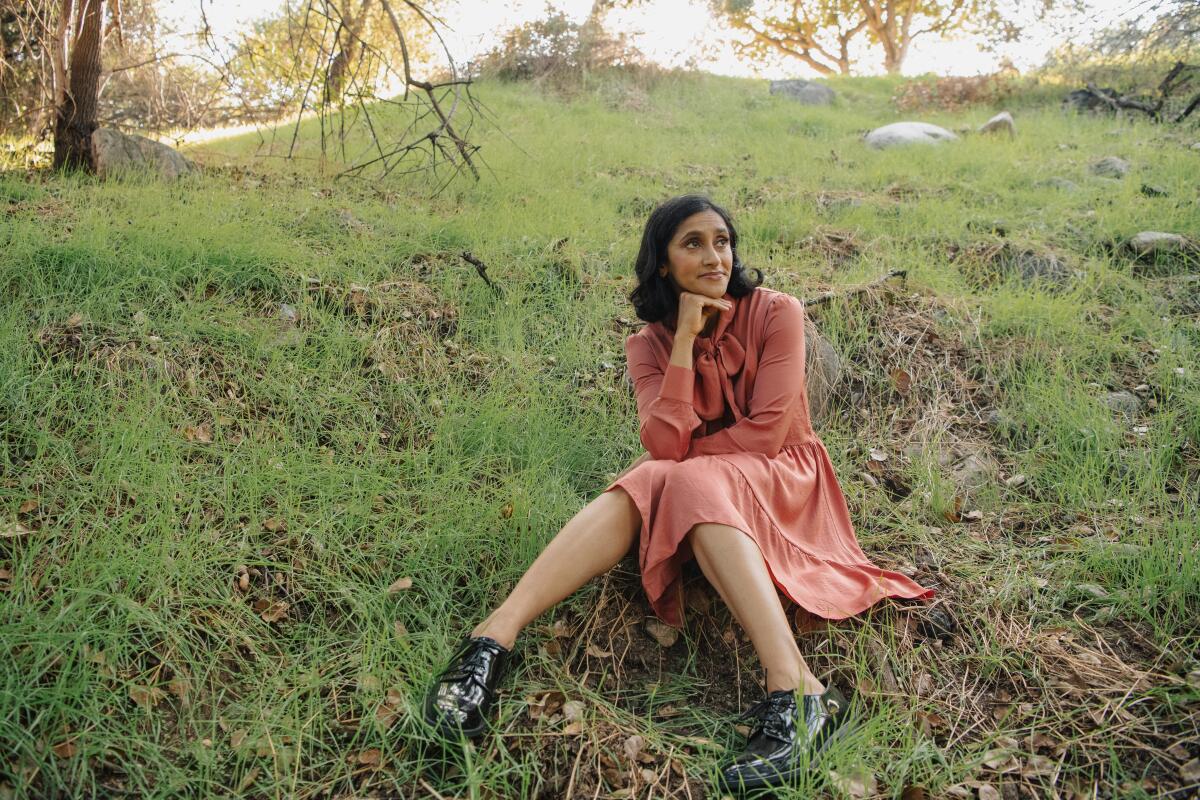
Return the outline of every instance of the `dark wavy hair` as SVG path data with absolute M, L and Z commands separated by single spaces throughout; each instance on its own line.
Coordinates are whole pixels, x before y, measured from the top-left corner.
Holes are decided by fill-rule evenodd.
M 668 279 L 658 274 L 658 269 L 666 263 L 668 245 L 681 223 L 694 214 L 710 210 L 720 215 L 729 231 L 733 265 L 727 290 L 732 296 L 740 298 L 752 293 L 765 280 L 760 269 L 751 268 L 756 277 L 752 280 L 738 253 L 738 235 L 728 212 L 703 195 L 691 194 L 671 198 L 654 209 L 647 220 L 635 264 L 635 273 L 638 283 L 629 296 L 638 317 L 647 322 L 656 322 L 668 318 L 677 308 L 678 300 Z

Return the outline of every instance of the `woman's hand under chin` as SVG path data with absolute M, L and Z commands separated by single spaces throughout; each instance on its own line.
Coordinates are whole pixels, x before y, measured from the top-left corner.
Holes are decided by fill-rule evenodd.
M 711 318 L 719 314 L 722 310 L 731 308 L 732 304 L 723 298 L 713 298 L 691 292 L 681 291 L 678 298 L 678 306 L 676 326 L 676 336 L 683 335 L 695 338 L 699 336 L 705 328 Z

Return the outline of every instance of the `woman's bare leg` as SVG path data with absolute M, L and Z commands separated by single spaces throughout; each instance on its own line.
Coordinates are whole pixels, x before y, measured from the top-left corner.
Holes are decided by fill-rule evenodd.
M 809 694 L 822 693 L 826 689 L 807 666 L 797 646 L 788 621 L 763 557 L 756 543 L 744 532 L 727 525 L 712 523 L 703 523 L 693 527 L 689 535 L 692 549 L 704 574 L 730 608 L 735 618 L 750 637 L 765 671 L 768 692 L 803 687 L 803 692 Z
M 641 528 L 640 513 L 625 489 L 617 488 L 596 497 L 572 517 L 529 567 L 505 601 L 471 631 L 471 636 L 488 636 L 510 650 L 519 632 L 532 620 L 598 575 L 602 574 L 618 563 L 630 549 Z

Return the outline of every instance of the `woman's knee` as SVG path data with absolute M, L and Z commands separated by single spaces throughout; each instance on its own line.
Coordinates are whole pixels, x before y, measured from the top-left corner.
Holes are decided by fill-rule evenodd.
M 677 462 L 670 462 L 663 477 L 662 491 L 664 495 L 682 492 L 686 494 L 693 494 L 698 493 L 702 495 L 712 490 L 712 469 L 695 458 Z
M 622 538 L 628 538 L 636 535 L 640 529 L 641 519 L 639 510 L 631 495 L 621 487 L 617 487 L 601 494 L 593 503 L 601 528 L 618 531 Z

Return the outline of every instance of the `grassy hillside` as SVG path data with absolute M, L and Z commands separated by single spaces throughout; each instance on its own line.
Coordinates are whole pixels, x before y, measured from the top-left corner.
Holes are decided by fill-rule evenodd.
M 1137 263 L 1120 244 L 1141 230 L 1199 231 L 1197 131 L 1060 115 L 1056 108 L 1021 107 L 1016 139 L 974 137 L 940 148 L 871 152 L 858 134 L 892 120 L 886 80 L 842 81 L 834 108 L 805 108 L 767 94 L 766 83 L 685 75 L 644 90 L 618 84 L 568 101 L 516 86 L 480 86 L 497 125 L 478 128 L 490 174 L 432 197 L 423 179 L 381 184 L 319 178 L 312 126 L 301 134 L 301 161 L 257 156 L 259 136 L 210 143 L 189 152 L 206 170 L 177 183 L 61 177 L 9 168 L 0 181 L 0 796 L 472 797 L 697 797 L 738 740 L 730 721 L 760 694 L 753 649 L 700 573 L 688 572 L 686 634 L 665 648 L 643 630 L 649 612 L 633 561 L 596 580 L 522 634 L 525 660 L 502 694 L 498 734 L 450 758 L 428 746 L 418 714 L 423 689 L 453 643 L 502 597 L 556 530 L 640 453 L 633 397 L 623 380 L 623 338 L 637 326 L 627 298 L 640 228 L 655 202 L 682 191 L 706 191 L 735 214 L 747 263 L 765 271 L 766 285 L 805 298 L 849 290 L 896 268 L 907 278 L 810 308 L 810 318 L 845 360 L 830 416 L 817 427 L 833 458 L 865 551 L 940 592 L 933 607 L 882 604 L 856 619 L 828 625 L 791 606 L 802 651 L 819 674 L 856 696 L 863 724 L 809 783 L 779 797 L 1183 797 L 1200 783 L 1200 550 L 1200 265 L 1183 255 Z M 1089 164 L 1111 154 L 1129 160 L 1133 172 L 1115 182 L 1089 174 Z M 920 117 L 952 128 L 982 123 L 995 109 Z M 467 249 L 485 263 L 497 295 L 459 254 Z M 1020 271 L 1049 267 L 1058 281 L 1027 283 Z

